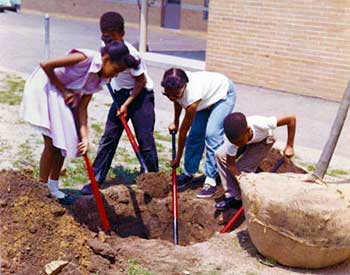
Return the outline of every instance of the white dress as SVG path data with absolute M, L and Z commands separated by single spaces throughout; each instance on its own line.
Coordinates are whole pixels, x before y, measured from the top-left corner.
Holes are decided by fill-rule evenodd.
M 72 157 L 78 156 L 77 145 L 79 141 L 73 115 L 68 105 L 65 104 L 64 99 L 60 91 L 51 83 L 46 74 L 41 67 L 37 67 L 27 80 L 24 89 L 23 97 L 20 112 L 21 118 L 26 121 L 39 130 L 42 134 L 51 138 L 54 146 L 60 149 L 63 156 Z M 100 53 L 96 51 L 84 49 L 74 49 L 69 53 L 78 52 L 83 53 L 87 58 L 81 62 L 70 66 L 55 68 L 55 74 L 65 87 L 80 95 L 91 94 L 102 90 L 102 85 L 106 83 L 107 79 L 100 78 L 97 73 L 102 69 L 102 58 Z

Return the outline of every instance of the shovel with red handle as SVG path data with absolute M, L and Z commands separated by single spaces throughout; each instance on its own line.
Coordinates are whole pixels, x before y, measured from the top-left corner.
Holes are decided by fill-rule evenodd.
M 179 242 L 178 237 L 178 207 L 177 188 L 176 167 L 172 167 L 172 206 L 173 226 L 173 241 L 176 246 Z M 170 133 L 171 133 L 172 139 L 172 159 L 174 160 L 176 156 L 176 139 L 175 137 L 176 133 L 173 129 Z
M 148 172 L 148 170 L 145 162 L 142 156 L 138 145 L 129 127 L 125 117 L 121 115 L 119 117 L 125 130 L 128 138 L 137 157 L 142 169 L 144 172 Z M 119 112 L 119 107 L 117 99 L 112 87 L 110 83 L 108 83 L 106 84 L 110 94 Z
M 94 196 L 97 207 L 101 220 L 103 228 L 104 231 L 108 233 L 110 232 L 110 226 L 104 206 L 103 202 L 94 173 L 90 160 L 88 157 L 87 153 L 83 155 L 83 156 L 86 168 L 91 185 L 93 194 Z M 77 114 L 77 112 L 76 108 L 71 108 L 75 122 L 77 133 L 79 140 L 81 139 Z
M 220 232 L 221 233 L 227 233 L 233 226 L 244 212 L 243 205 L 235 214 L 225 226 Z M 272 167 L 271 173 L 275 173 L 284 162 L 284 157 L 278 160 L 278 161 L 273 168 Z

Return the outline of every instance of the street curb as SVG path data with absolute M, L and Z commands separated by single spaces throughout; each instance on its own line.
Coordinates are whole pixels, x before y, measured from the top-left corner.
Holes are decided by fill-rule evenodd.
M 189 70 L 196 71 L 201 71 L 205 70 L 205 61 L 201 61 L 192 59 L 173 56 L 149 52 L 146 52 L 141 54 L 141 58 L 145 60 L 147 65 L 164 69 L 168 69 L 170 67 L 178 67 Z

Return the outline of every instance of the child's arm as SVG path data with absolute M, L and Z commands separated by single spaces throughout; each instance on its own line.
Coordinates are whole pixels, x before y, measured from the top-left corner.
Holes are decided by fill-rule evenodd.
M 175 159 L 170 166 L 174 167 L 178 167 L 179 166 L 185 144 L 187 133 L 191 126 L 196 113 L 197 108 L 201 101 L 202 100 L 198 100 L 187 107 L 186 110 L 185 116 L 181 124 L 179 132 L 178 146 L 178 150 L 177 155 Z
M 170 132 L 174 130 L 176 132 L 178 131 L 179 121 L 180 116 L 182 111 L 182 107 L 179 103 L 175 101 L 174 104 L 174 121 L 168 126 L 169 132 Z
M 80 127 L 79 129 L 80 133 L 81 139 L 80 143 L 78 145 L 78 149 L 79 153 L 83 155 L 86 154 L 89 148 L 89 141 L 88 132 L 87 121 L 88 117 L 87 112 L 87 107 L 92 97 L 92 95 L 83 95 L 80 101 L 78 108 L 78 119 Z
M 236 156 L 234 156 L 226 155 L 226 157 L 227 167 L 231 175 L 235 177 L 239 176 L 241 173 L 237 167 L 236 164 Z
M 66 104 L 70 104 L 74 103 L 75 96 L 72 92 L 65 88 L 63 84 L 61 83 L 55 74 L 54 69 L 60 67 L 64 67 L 73 65 L 78 63 L 86 59 L 87 58 L 85 55 L 81 53 L 75 52 L 61 58 L 54 59 L 50 59 L 46 61 L 40 63 L 41 68 L 42 68 L 48 77 L 51 83 L 55 85 L 57 89 L 61 92 L 64 98 Z
M 296 126 L 296 118 L 294 115 L 291 115 L 287 116 L 281 117 L 277 119 L 277 127 L 287 125 L 288 130 L 288 134 L 286 146 L 283 152 L 285 156 L 289 158 L 293 156 L 294 154 L 294 142 Z
M 131 94 L 127 99 L 122 105 L 119 110 L 118 115 L 127 115 L 127 109 L 128 107 L 136 97 L 140 94 L 142 90 L 145 86 L 147 82 L 144 73 L 142 73 L 142 74 L 138 76 L 134 76 L 135 82 L 135 86 Z

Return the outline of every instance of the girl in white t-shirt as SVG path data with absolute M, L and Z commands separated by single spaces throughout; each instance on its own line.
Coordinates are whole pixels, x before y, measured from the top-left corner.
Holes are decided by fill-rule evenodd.
M 204 166 L 205 170 L 206 178 L 203 189 L 196 196 L 200 198 L 204 198 L 213 196 L 217 190 L 216 185 L 217 167 L 215 161 L 215 152 L 224 140 L 224 135 L 223 122 L 226 116 L 231 113 L 234 107 L 236 98 L 234 85 L 227 77 L 221 74 L 212 72 L 186 72 L 177 68 L 171 68 L 165 72 L 161 85 L 164 89 L 163 94 L 169 98 L 174 104 L 174 120 L 169 126 L 169 131 L 179 131 L 178 150 L 175 160 L 171 164 L 172 167 L 178 167 L 186 144 L 184 167 L 184 172 L 178 178 L 178 187 L 182 188 L 191 182 L 194 173 L 198 171 L 199 166 L 205 147 L 206 151 L 206 157 Z M 179 129 L 179 120 L 182 109 L 185 109 L 185 115 Z M 186 135 L 190 129 L 189 136 Z

